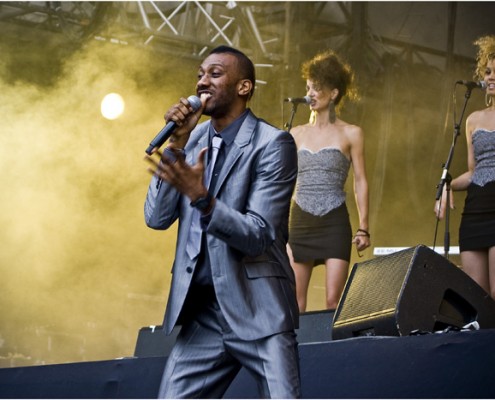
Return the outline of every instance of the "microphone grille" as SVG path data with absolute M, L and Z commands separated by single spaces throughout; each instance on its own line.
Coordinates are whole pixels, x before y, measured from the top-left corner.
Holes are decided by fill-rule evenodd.
M 311 99 L 310 96 L 306 96 L 308 95 L 304 96 L 304 98 L 306 102 L 306 104 L 310 104 L 311 103 Z
M 487 86 L 486 82 L 482 80 L 482 81 L 479 82 L 481 89 L 484 90 L 488 87 Z
M 199 97 L 194 95 L 192 95 L 187 98 L 187 99 L 194 111 L 197 111 L 201 106 L 201 101 Z

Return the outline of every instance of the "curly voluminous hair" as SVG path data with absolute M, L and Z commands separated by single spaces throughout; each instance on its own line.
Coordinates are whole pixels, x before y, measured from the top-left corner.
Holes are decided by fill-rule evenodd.
M 339 92 L 334 102 L 337 107 L 343 97 L 347 95 L 350 100 L 358 100 L 357 90 L 354 86 L 354 74 L 349 64 L 344 61 L 332 50 L 328 50 L 318 54 L 310 60 L 306 61 L 302 67 L 302 78 L 312 80 L 316 85 L 330 89 L 336 88 Z
M 482 80 L 484 78 L 486 69 L 488 62 L 495 59 L 495 35 L 488 35 L 478 38 L 474 43 L 474 45 L 478 46 L 478 51 L 476 60 L 477 62 L 474 78 L 478 80 Z

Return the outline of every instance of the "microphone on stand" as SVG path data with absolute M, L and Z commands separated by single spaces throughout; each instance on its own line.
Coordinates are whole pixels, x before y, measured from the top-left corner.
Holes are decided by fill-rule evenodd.
M 173 133 L 176 128 L 176 123 L 173 121 L 169 121 L 156 136 L 150 143 L 150 144 L 146 150 L 147 155 L 152 155 L 152 150 L 156 147 L 161 147 L 169 138 Z M 201 107 L 201 102 L 200 98 L 194 95 L 190 95 L 187 99 L 193 110 L 196 111 Z
M 284 99 L 284 102 L 289 102 L 295 104 L 310 104 L 311 100 L 312 99 L 308 96 L 305 96 L 301 98 L 295 98 L 291 97 L 287 98 Z
M 480 82 L 473 81 L 459 80 L 455 83 L 457 84 L 461 84 L 465 86 L 469 89 L 472 89 L 479 88 L 483 90 L 485 90 L 487 86 L 485 81 L 478 81 Z

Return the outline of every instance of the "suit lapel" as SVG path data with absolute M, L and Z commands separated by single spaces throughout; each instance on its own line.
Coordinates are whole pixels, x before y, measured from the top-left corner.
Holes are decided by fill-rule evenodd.
M 193 165 L 197 163 L 197 158 L 199 153 L 201 149 L 208 146 L 208 136 L 210 121 L 208 121 L 199 127 L 197 134 L 197 136 L 195 136 L 196 144 L 191 143 L 191 148 L 186 147 L 186 161 L 189 165 Z M 185 226 L 189 227 L 191 225 L 191 221 L 193 213 L 193 207 L 186 207 L 186 210 L 190 210 L 185 215 L 184 221 Z M 185 200 L 189 205 L 189 201 L 186 196 L 182 196 Z M 185 238 L 187 239 L 187 232 Z
M 219 174 L 217 182 L 212 196 L 216 196 L 221 188 L 226 178 L 237 161 L 242 156 L 244 149 L 251 141 L 258 121 L 256 117 L 250 112 L 242 124 L 238 132 L 230 150 L 224 162 Z
M 187 152 L 186 158 L 189 165 L 193 165 L 197 163 L 198 153 L 199 155 L 200 150 L 204 148 L 204 147 L 208 147 L 208 134 L 210 125 L 210 121 L 207 122 L 200 126 L 199 130 L 197 134 L 197 144 L 192 146 L 191 150 Z

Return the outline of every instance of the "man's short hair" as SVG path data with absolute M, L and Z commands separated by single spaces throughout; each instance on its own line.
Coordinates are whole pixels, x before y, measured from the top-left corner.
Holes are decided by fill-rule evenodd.
M 233 55 L 237 58 L 240 69 L 240 73 L 243 79 L 249 79 L 252 83 L 252 89 L 250 93 L 248 98 L 251 98 L 254 92 L 255 84 L 256 80 L 255 75 L 255 68 L 253 62 L 241 51 L 232 47 L 224 45 L 221 45 L 211 50 L 208 54 L 215 54 L 228 53 Z

